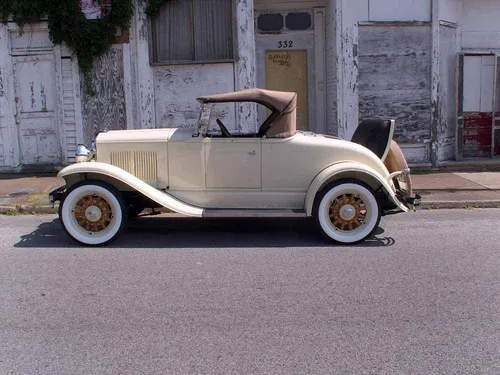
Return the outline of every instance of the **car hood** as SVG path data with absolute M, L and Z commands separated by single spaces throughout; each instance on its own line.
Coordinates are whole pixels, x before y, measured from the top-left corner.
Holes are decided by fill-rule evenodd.
M 96 145 L 100 144 L 137 142 L 146 143 L 150 142 L 169 141 L 173 142 L 186 140 L 192 137 L 195 129 L 189 128 L 163 128 L 161 129 L 148 129 L 126 130 L 116 130 L 99 133 L 96 139 Z

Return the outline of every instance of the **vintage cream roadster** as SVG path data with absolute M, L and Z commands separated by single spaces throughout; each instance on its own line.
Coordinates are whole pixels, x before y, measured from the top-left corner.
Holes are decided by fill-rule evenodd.
M 239 217 L 314 217 L 321 232 L 329 239 L 344 244 L 358 243 L 369 237 L 377 227 L 383 214 L 410 211 L 419 204 L 420 197 L 412 194 L 410 171 L 401 150 L 392 139 L 395 125 L 393 120 L 369 120 L 361 122 L 351 142 L 335 137 L 296 130 L 296 93 L 250 89 L 232 93 L 200 97 L 201 111 L 196 129 L 174 128 L 99 132 L 90 150 L 80 144 L 77 153 L 77 162 L 61 170 L 58 175 L 67 183 L 50 194 L 52 202 L 60 201 L 59 214 L 63 228 L 71 238 L 84 245 L 103 245 L 112 241 L 125 229 L 128 218 L 136 217 L 146 208 L 165 208 L 187 216 L 208 218 Z M 230 133 L 218 116 L 217 105 L 229 103 L 255 103 L 266 108 L 268 116 L 253 134 Z

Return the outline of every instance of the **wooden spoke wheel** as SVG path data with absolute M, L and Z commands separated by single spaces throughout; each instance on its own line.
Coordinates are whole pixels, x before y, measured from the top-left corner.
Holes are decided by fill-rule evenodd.
M 339 229 L 352 231 L 360 227 L 364 224 L 366 217 L 366 206 L 360 195 L 348 194 L 344 194 L 332 201 L 329 210 L 330 219 L 334 226 Z
M 116 238 L 126 225 L 128 210 L 122 197 L 120 192 L 111 185 L 100 181 L 83 181 L 72 186 L 67 192 L 60 205 L 59 212 L 61 222 L 67 234 L 73 239 L 81 244 L 94 246 L 107 244 Z
M 340 180 L 332 183 L 322 190 L 318 195 L 315 202 L 315 216 L 318 226 L 326 236 L 337 242 L 345 244 L 351 244 L 361 242 L 370 236 L 379 224 L 381 213 L 377 199 L 373 191 L 368 185 L 361 181 L 355 180 Z
M 110 204 L 103 198 L 94 194 L 82 198 L 77 202 L 73 212 L 78 224 L 87 231 L 96 233 L 108 228 L 113 218 L 112 210 Z

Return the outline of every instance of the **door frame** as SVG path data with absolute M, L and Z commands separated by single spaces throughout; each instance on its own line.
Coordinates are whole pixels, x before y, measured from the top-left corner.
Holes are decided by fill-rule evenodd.
M 495 139 L 496 131 L 500 130 L 500 118 L 498 114 L 500 110 L 497 106 L 497 100 L 500 96 L 500 92 L 498 82 L 498 75 L 500 59 L 500 54 L 492 52 L 479 52 L 459 52 L 456 56 L 456 82 L 457 86 L 456 95 L 456 100 L 457 120 L 455 130 L 455 160 L 460 162 L 463 158 L 464 148 L 464 126 L 466 109 L 465 108 L 465 80 L 468 78 L 465 76 L 466 60 L 469 57 L 483 57 L 490 56 L 494 59 L 492 89 L 492 102 L 491 111 L 484 111 L 479 110 L 479 113 L 491 113 L 492 120 L 491 125 L 491 132 L 490 155 L 492 159 L 499 158 L 495 153 Z
M 308 122 L 310 131 L 327 134 L 326 82 L 326 52 L 325 48 L 326 44 L 325 27 L 325 7 L 314 7 L 313 14 L 314 29 L 305 31 L 289 31 L 276 34 L 260 34 L 256 31 L 255 37 L 256 51 L 256 55 L 257 83 L 258 87 L 265 88 L 265 64 L 259 63 L 265 60 L 265 50 L 269 49 L 285 51 L 290 50 L 305 50 L 301 48 L 294 47 L 281 49 L 277 48 L 277 42 L 290 37 L 307 40 L 307 54 L 308 72 L 307 76 L 308 82 L 307 86 L 308 90 Z
M 11 39 L 12 33 L 19 33 L 20 29 L 16 23 L 12 22 L 8 22 L 5 26 L 0 24 L 0 42 L 5 38 L 5 42 L 0 44 L 0 50 L 4 48 L 9 53 L 0 57 L 0 67 L 4 76 L 4 88 L 6 100 L 3 109 L 10 113 L 7 128 L 3 135 L 8 134 L 8 143 L 10 146 L 9 150 L 3 150 L 6 158 L 5 162 L 6 168 L 16 169 L 22 166 L 21 161 L 22 159 L 19 138 L 19 131 L 16 118 L 17 111 L 16 96 L 16 81 L 14 75 L 14 58 L 21 56 L 44 55 L 52 55 L 54 63 L 54 88 L 55 102 L 54 111 L 55 131 L 58 138 L 61 152 L 60 157 L 61 165 L 67 164 L 68 158 L 66 144 L 66 135 L 64 127 L 63 107 L 62 66 L 61 46 L 55 45 L 45 47 L 25 48 L 17 50 L 12 50 Z M 48 34 L 48 22 L 39 22 L 29 27 L 31 28 L 24 33 L 35 32 L 43 32 Z M 0 100 L 0 108 L 2 105 L 2 100 Z

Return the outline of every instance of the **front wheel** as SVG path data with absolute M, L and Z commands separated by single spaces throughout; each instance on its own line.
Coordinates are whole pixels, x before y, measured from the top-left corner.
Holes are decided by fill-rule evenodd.
M 66 233 L 74 240 L 81 244 L 91 246 L 104 245 L 114 240 L 120 233 L 126 225 L 127 217 L 127 212 L 125 203 L 119 191 L 111 185 L 98 181 L 83 181 L 72 186 L 66 194 L 60 205 L 59 214 L 62 225 Z
M 337 242 L 344 244 L 352 244 L 364 241 L 367 238 L 374 232 L 380 222 L 381 212 L 377 199 L 372 189 L 366 184 L 357 180 L 340 180 L 332 183 L 322 190 L 316 199 L 315 212 L 315 216 L 317 224 L 323 233 L 329 238 Z

